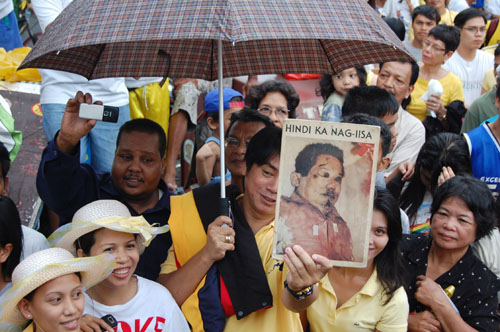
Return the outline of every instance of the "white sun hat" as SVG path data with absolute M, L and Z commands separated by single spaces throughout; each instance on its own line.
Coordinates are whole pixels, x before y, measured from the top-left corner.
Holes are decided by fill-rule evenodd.
M 169 226 L 165 225 L 160 227 L 148 223 L 143 216 L 131 216 L 128 208 L 122 203 L 116 200 L 97 200 L 86 205 L 79 209 L 74 215 L 71 223 L 59 227 L 54 233 L 49 236 L 48 240 L 51 246 L 61 247 L 71 252 L 76 255 L 76 251 L 75 242 L 84 235 L 101 228 L 105 228 L 116 231 L 135 234 L 139 234 L 137 244 L 139 253 L 143 253 L 144 249 L 148 246 L 155 236 L 169 231 Z
M 116 265 L 114 257 L 110 254 L 104 254 L 97 256 L 81 258 L 76 258 L 67 250 L 60 248 L 51 248 L 36 252 L 24 259 L 14 270 L 12 274 L 12 287 L 5 292 L 1 298 L 0 315 L 0 320 L 15 325 L 24 325 L 28 322 L 22 315 L 18 308 L 17 304 L 27 295 L 45 283 L 61 276 L 74 273 L 79 272 L 81 276 L 81 282 L 84 289 L 87 289 L 105 279 L 112 271 Z

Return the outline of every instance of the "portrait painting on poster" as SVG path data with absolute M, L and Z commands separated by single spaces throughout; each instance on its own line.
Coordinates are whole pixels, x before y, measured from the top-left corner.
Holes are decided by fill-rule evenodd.
M 329 258 L 337 266 L 362 267 L 366 266 L 372 215 L 377 158 L 379 150 L 380 128 L 375 126 L 307 120 L 287 119 L 284 125 L 280 161 L 280 169 L 276 211 L 273 253 L 274 259 L 282 259 L 286 247 L 297 244 L 302 246 L 310 255 L 319 254 Z

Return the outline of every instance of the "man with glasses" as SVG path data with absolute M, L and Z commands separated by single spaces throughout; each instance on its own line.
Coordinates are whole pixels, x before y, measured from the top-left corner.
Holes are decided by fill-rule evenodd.
M 270 118 L 252 109 L 244 108 L 242 111 L 232 114 L 230 123 L 226 133 L 225 148 L 225 155 L 226 167 L 231 173 L 231 184 L 237 186 L 243 192 L 243 183 L 246 172 L 245 155 L 248 144 L 250 140 L 257 132 L 266 127 L 273 126 Z
M 294 89 L 289 83 L 281 81 L 268 80 L 259 85 L 252 87 L 249 92 L 246 99 L 246 103 L 250 108 L 258 110 L 258 112 L 270 118 L 277 127 L 282 128 L 285 118 L 295 118 L 295 110 L 298 105 L 300 100 L 298 95 Z
M 459 76 L 462 80 L 466 107 L 472 104 L 481 94 L 481 84 L 486 73 L 493 68 L 494 56 L 479 49 L 483 44 L 486 33 L 486 18 L 482 12 L 474 8 L 469 8 L 458 14 L 454 22 L 456 27 L 460 28 L 460 43 L 456 51 L 448 61 L 444 64 L 443 68 Z

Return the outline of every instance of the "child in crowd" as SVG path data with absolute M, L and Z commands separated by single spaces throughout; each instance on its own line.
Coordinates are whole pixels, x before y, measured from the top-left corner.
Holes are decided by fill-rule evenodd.
M 196 177 L 200 186 L 210 183 L 216 183 L 221 181 L 220 156 L 220 147 L 219 118 L 219 90 L 215 89 L 208 93 L 205 98 L 204 109 L 207 114 L 207 124 L 213 132 L 212 136 L 207 139 L 202 147 L 198 151 L 196 155 Z M 244 107 L 243 95 L 233 89 L 223 88 L 224 110 L 224 133 L 229 125 L 231 114 L 240 110 Z M 225 174 L 225 181 L 230 181 L 231 176 L 228 170 Z
M 142 216 L 132 217 L 128 209 L 123 203 L 113 200 L 98 200 L 84 206 L 76 212 L 71 223 L 61 227 L 48 238 L 51 244 L 77 253 L 79 257 L 97 256 L 102 253 L 109 252 L 115 257 L 117 265 L 109 277 L 85 292 L 85 315 L 82 319 L 82 325 L 89 330 L 101 331 L 101 327 L 109 332 L 113 332 L 112 328 L 99 318 L 108 314 L 113 315 L 119 325 L 118 331 L 129 331 L 138 326 L 142 332 L 150 332 L 157 331 L 159 326 L 163 326 L 165 331 L 189 331 L 185 318 L 168 290 L 155 282 L 138 276 L 134 274 L 140 255 L 157 234 L 165 233 L 168 229 L 168 225 L 157 227 L 151 226 Z
M 409 310 L 408 300 L 403 285 L 404 268 L 399 247 L 399 242 L 402 237 L 400 214 L 396 201 L 386 189 L 376 189 L 374 196 L 373 213 L 367 264 L 366 268 L 339 267 L 330 267 L 326 274 L 320 278 L 318 285 L 318 295 L 316 299 L 307 309 L 305 323 L 309 325 L 309 331 L 313 332 L 340 331 L 407 331 L 407 314 Z M 290 271 L 287 276 L 288 285 L 295 280 L 305 280 L 304 274 L 309 275 L 314 282 L 321 273 L 297 264 L 296 248 L 288 250 L 284 258 Z M 294 311 L 298 302 L 303 300 L 291 298 L 287 292 L 283 292 L 282 299 L 286 307 Z M 327 258 L 313 254 L 312 259 L 317 264 Z M 300 284 L 294 289 L 302 289 Z
M 324 121 L 341 122 L 342 112 L 341 110 L 344 102 L 345 96 L 350 89 L 357 86 L 362 86 L 366 85 L 367 73 L 363 66 L 350 68 L 334 75 L 323 75 L 320 81 L 320 86 L 317 90 L 317 94 L 322 96 L 325 102 L 321 118 Z

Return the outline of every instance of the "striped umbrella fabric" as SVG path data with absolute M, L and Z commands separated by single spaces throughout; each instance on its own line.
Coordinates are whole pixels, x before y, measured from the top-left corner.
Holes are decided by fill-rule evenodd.
M 225 78 L 247 75 L 291 73 L 335 73 L 351 67 L 387 61 L 413 60 L 400 41 L 373 9 L 363 0 L 74 0 L 49 27 L 19 68 L 43 68 L 61 70 L 80 74 L 89 79 L 130 76 L 135 77 L 164 76 L 201 78 L 207 80 L 217 80 L 217 41 L 222 39 L 223 69 Z

